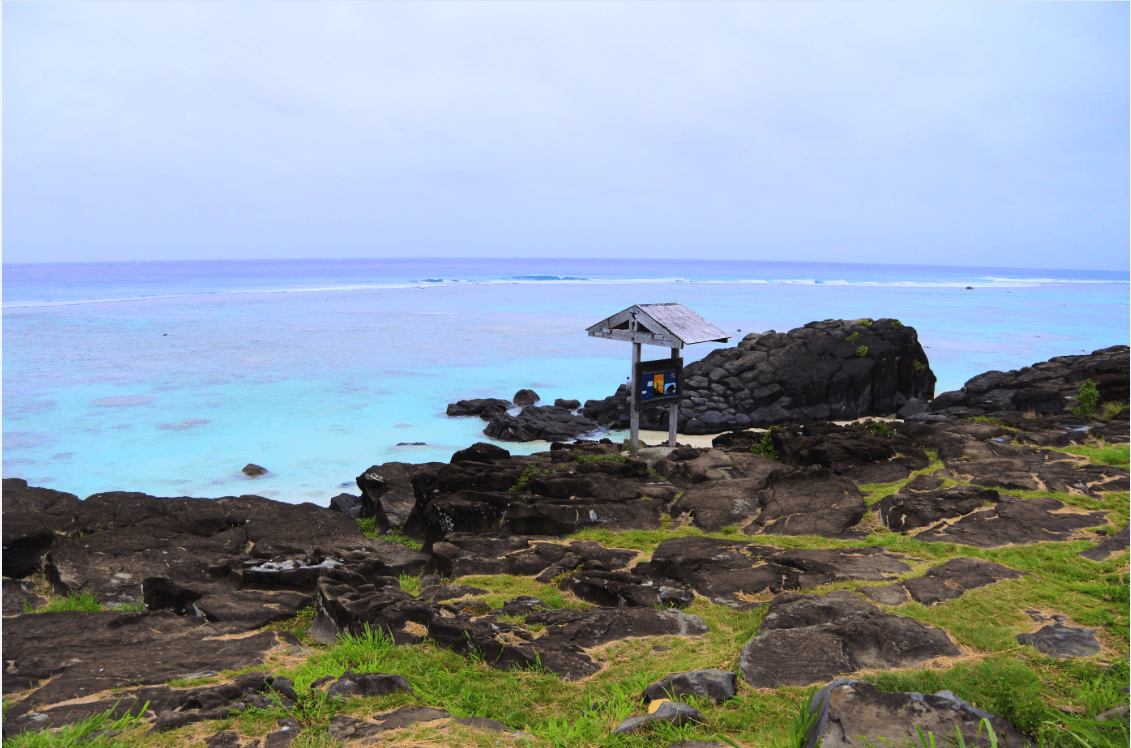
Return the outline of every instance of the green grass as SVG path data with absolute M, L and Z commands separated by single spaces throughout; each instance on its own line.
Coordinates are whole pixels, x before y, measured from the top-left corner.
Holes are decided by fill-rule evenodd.
M 1131 449 L 1128 444 L 1105 445 L 1101 446 L 1075 445 L 1062 448 L 1053 448 L 1057 451 L 1083 456 L 1093 463 L 1102 464 L 1128 469 L 1131 458 Z
M 95 612 L 115 610 L 126 611 L 144 611 L 144 603 L 139 602 L 127 603 L 109 603 L 105 605 L 100 604 L 93 594 L 81 593 L 49 600 L 47 604 L 37 608 L 32 608 L 29 600 L 24 602 L 24 613 L 44 613 L 68 611 Z
M 308 639 L 313 606 L 268 628 L 290 631 L 314 650 L 300 662 L 284 659 L 198 681 L 172 683 L 183 688 L 224 681 L 240 673 L 265 670 L 292 679 L 302 700 L 295 707 L 253 711 L 221 721 L 148 736 L 143 727 L 125 725 L 121 736 L 88 745 L 159 748 L 198 744 L 219 730 L 239 730 L 243 744 L 276 728 L 276 720 L 286 715 L 304 727 L 293 748 L 331 747 L 326 726 L 332 714 L 346 714 L 362 718 L 400 706 L 422 704 L 444 708 L 458 716 L 485 716 L 536 736 L 531 745 L 550 748 L 662 748 L 682 740 L 722 740 L 746 748 L 796 748 L 814 689 L 753 690 L 740 681 L 737 698 L 718 706 L 690 699 L 707 717 L 704 724 L 662 728 L 616 738 L 609 733 L 623 718 L 645 712 L 640 696 L 646 684 L 671 672 L 704 668 L 736 669 L 740 651 L 761 625 L 764 607 L 740 611 L 696 598 L 686 611 L 702 617 L 711 630 L 704 637 L 625 639 L 594 651 L 604 669 L 582 682 L 568 682 L 538 671 L 502 672 L 477 658 L 457 655 L 430 643 L 399 648 L 379 634 L 350 638 L 328 647 Z M 646 559 L 663 540 L 684 535 L 736 539 L 787 549 L 877 546 L 901 555 L 913 569 L 900 578 L 916 576 L 956 555 L 987 559 L 1033 575 L 972 590 L 940 605 L 928 607 L 912 602 L 885 609 L 946 630 L 970 656 L 950 665 L 854 674 L 884 690 L 932 693 L 946 689 L 982 709 L 1007 718 L 1039 746 L 1127 746 L 1127 720 L 1095 721 L 1097 714 L 1126 702 L 1127 662 L 1131 625 L 1127 551 L 1098 564 L 1075 555 L 1101 538 L 1086 531 L 1076 541 L 987 549 L 944 543 L 926 543 L 879 526 L 862 541 L 806 536 L 742 535 L 739 526 L 708 533 L 687 525 L 673 529 L 614 531 L 589 528 L 570 537 L 637 551 Z M 1074 624 L 1094 628 L 1104 651 L 1096 658 L 1058 661 L 1017 643 L 1016 634 L 1040 627 L 1024 611 L 1065 614 Z M 318 678 L 346 671 L 398 673 L 408 679 L 415 692 L 332 703 L 309 685 Z M 527 577 L 482 574 L 451 581 L 490 590 L 479 597 L 493 610 L 518 595 L 530 595 L 555 608 L 589 608 L 570 593 Z M 1108 512 L 1106 529 L 1112 533 L 1127 523 L 1131 501 L 1127 492 L 1109 492 L 1096 498 L 1062 492 L 1008 492 L 1021 498 L 1054 497 L 1072 508 Z M 474 746 L 521 745 L 502 734 L 422 728 L 397 738 L 397 745 Z M 65 731 L 24 736 L 4 741 L 16 748 L 69 746 L 77 743 L 78 725 Z M 1126 464 L 1126 445 L 1064 448 L 1100 464 Z M 870 505 L 906 484 L 908 480 L 862 486 Z M 803 591 L 814 594 L 859 587 L 861 582 L 841 582 Z M 398 579 L 403 590 L 419 593 L 420 578 L 405 575 Z M 942 465 L 930 451 L 931 465 L 915 474 L 932 473 Z M 521 617 L 499 617 L 503 623 L 521 623 Z M 1079 715 L 1062 711 L 1059 706 L 1081 710 Z
M 403 533 L 401 527 L 391 527 L 386 533 L 381 534 L 376 531 L 376 518 L 358 518 L 357 521 L 363 532 L 366 537 L 377 538 L 402 545 L 414 550 L 421 550 L 421 545 Z

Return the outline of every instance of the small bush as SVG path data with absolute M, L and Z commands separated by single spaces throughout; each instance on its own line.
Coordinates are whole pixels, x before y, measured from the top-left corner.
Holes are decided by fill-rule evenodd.
M 846 337 L 846 341 L 851 342 L 857 342 L 859 339 L 859 332 L 854 332 Z
M 920 373 L 924 372 L 929 368 L 926 363 L 918 360 L 913 360 L 913 368 L 916 372 Z
M 867 346 L 861 345 L 856 349 L 855 354 L 858 357 L 864 357 L 868 355 L 869 350 Z
M 873 321 L 869 319 L 859 319 L 854 322 L 854 324 L 858 324 L 866 327 L 870 327 L 873 325 Z
M 751 446 L 749 450 L 750 452 L 776 460 L 780 458 L 773 446 L 771 433 L 777 428 L 774 427 L 763 433 L 762 438 Z
M 1096 414 L 1098 406 L 1099 395 L 1094 382 L 1088 378 L 1081 386 L 1076 395 L 1078 405 L 1070 410 L 1077 415 L 1083 415 L 1088 416 Z
M 1100 417 L 1107 419 L 1111 419 L 1129 405 L 1126 401 L 1110 401 L 1104 403 L 1100 406 L 1101 410 Z
M 863 428 L 871 434 L 875 436 L 888 436 L 896 432 L 885 422 L 869 419 L 862 423 Z
M 892 320 L 889 325 L 893 328 L 899 328 L 903 327 L 903 324 L 898 320 Z

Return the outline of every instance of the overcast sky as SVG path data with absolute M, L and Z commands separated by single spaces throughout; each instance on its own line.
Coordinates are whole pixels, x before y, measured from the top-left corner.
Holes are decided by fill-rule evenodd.
M 612 256 L 925 263 L 1123 270 L 1129 267 L 1129 27 L 1129 3 L 1107 3 L 519 3 L 36 2 L 3 4 L 3 261 L 410 256 Z

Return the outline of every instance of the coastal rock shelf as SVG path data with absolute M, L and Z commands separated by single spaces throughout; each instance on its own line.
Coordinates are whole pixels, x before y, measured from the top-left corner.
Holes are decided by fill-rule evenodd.
M 934 672 L 991 658 L 1054 656 L 1109 662 L 1126 656 L 1126 643 L 1073 595 L 1092 595 L 1126 570 L 1128 473 L 1103 451 L 1128 440 L 1126 410 L 1112 418 L 1090 418 L 1087 429 L 1064 428 L 1065 417 L 1010 415 L 974 423 L 936 412 L 904 423 L 786 424 L 770 432 L 731 431 L 715 436 L 712 448 L 652 448 L 629 454 L 610 441 L 554 441 L 547 452 L 521 456 L 485 442 L 458 451 L 448 463 L 374 465 L 357 477 L 359 495 L 342 494 L 329 509 L 247 496 L 200 500 L 108 491 L 84 499 L 10 478 L 3 482 L 5 736 L 71 724 L 96 714 L 136 715 L 191 746 L 289 745 L 297 734 L 357 743 L 426 726 L 455 746 L 484 729 L 504 746 L 541 738 L 528 725 L 485 707 L 468 713 L 441 699 L 420 673 L 327 659 L 343 636 L 391 651 L 440 651 L 486 678 L 550 677 L 561 690 L 623 677 L 629 660 L 653 673 L 631 712 L 586 701 L 613 731 L 641 733 L 666 722 L 708 737 L 725 732 L 717 715 L 783 687 L 829 684 L 815 703 L 814 739 L 851 728 L 878 740 L 897 735 L 911 710 L 938 734 L 960 729 L 974 745 L 977 719 L 990 719 L 1001 745 L 1025 745 L 1033 736 L 951 694 L 881 693 L 864 681 L 880 671 Z M 871 325 L 806 327 L 812 334 L 748 339 L 742 353 L 773 352 L 857 331 L 862 345 L 893 339 L 871 366 L 904 367 L 898 340 L 914 342 L 914 332 L 881 319 Z M 33 612 L 79 594 L 94 598 L 87 610 Z M 275 714 L 268 731 L 239 717 L 247 709 Z M 910 364 L 915 392 L 925 397 L 933 379 Z M 1053 596 L 1041 587 L 1067 567 L 1075 569 Z M 1089 620 L 1046 608 L 1057 598 Z M 893 391 L 866 407 L 896 407 Z M 297 675 L 311 662 L 319 677 Z

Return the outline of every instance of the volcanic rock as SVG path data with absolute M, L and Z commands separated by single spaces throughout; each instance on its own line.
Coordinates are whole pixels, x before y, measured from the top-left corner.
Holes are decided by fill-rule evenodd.
M 851 480 L 836 475 L 828 468 L 812 466 L 805 468 L 785 468 L 772 472 L 763 482 L 756 495 L 760 511 L 757 517 L 743 529 L 744 534 L 817 535 L 828 537 L 842 537 L 863 518 L 866 509 L 862 495 Z
M 678 582 L 671 580 L 643 579 L 637 575 L 624 572 L 607 572 L 587 570 L 571 574 L 562 580 L 561 585 L 581 600 L 605 607 L 686 607 L 694 598 L 693 592 Z
M 1129 544 L 1129 525 L 1125 524 L 1124 528 L 1102 541 L 1094 547 L 1076 554 L 1095 561 L 1102 561 L 1117 553 L 1127 549 Z
M 517 416 L 500 414 L 491 419 L 484 431 L 487 436 L 504 441 L 525 442 L 538 440 L 549 441 L 565 441 L 599 429 L 599 424 L 582 415 L 576 415 L 566 408 L 553 406 L 532 406 L 525 407 Z
M 675 700 L 682 696 L 692 695 L 709 699 L 717 705 L 735 697 L 737 676 L 734 672 L 712 669 L 674 673 L 648 686 L 644 693 L 644 699 L 652 701 L 663 699 Z
M 967 590 L 989 585 L 1001 580 L 1033 576 L 1027 572 L 1018 571 L 997 563 L 966 557 L 957 557 L 927 571 L 924 576 L 904 580 L 903 585 L 915 601 L 927 606 L 935 605 L 945 601 L 959 597 Z
M 761 593 L 810 588 L 835 581 L 859 580 L 872 581 L 891 580 L 896 575 L 910 572 L 912 568 L 880 547 L 783 551 L 777 548 L 745 542 L 690 536 L 663 540 L 655 549 L 650 562 L 635 566 L 633 574 L 668 577 L 688 585 L 698 593 L 718 603 L 741 606 L 749 603 L 750 597 Z
M 1071 539 L 1078 530 L 1106 524 L 1106 512 L 1067 512 L 1065 504 L 1053 498 L 1022 499 L 1001 494 L 996 504 L 992 507 L 975 511 L 949 523 L 943 521 L 918 533 L 915 539 L 928 542 L 949 542 L 980 547 L 996 547 L 1013 544 L 1019 545 L 1048 541 L 1065 541 Z
M 669 724 L 675 726 L 682 726 L 702 722 L 706 720 L 700 711 L 688 704 L 669 700 L 661 702 L 657 709 L 647 714 L 628 718 L 623 721 L 613 731 L 612 735 L 619 735 L 633 732 L 656 723 Z
M 484 420 L 490 420 L 498 415 L 505 414 L 509 408 L 513 407 L 516 403 L 496 398 L 461 400 L 456 403 L 449 404 L 446 409 L 446 415 L 454 417 L 463 416 L 478 416 Z
M 1016 640 L 1021 644 L 1031 645 L 1047 656 L 1055 658 L 1078 657 L 1090 657 L 1099 653 L 1100 645 L 1096 638 L 1094 629 L 1068 627 L 1059 622 L 1044 626 L 1034 633 L 1023 633 L 1016 636 Z
M 961 391 L 943 393 L 929 403 L 932 412 L 963 417 L 969 414 L 990 413 L 1001 411 L 1032 411 L 1038 414 L 1065 414 L 1078 404 L 1074 398 L 1081 384 L 1090 379 L 1095 383 L 1102 403 L 1130 399 L 1128 382 L 1131 377 L 1131 349 L 1124 344 L 1094 351 L 1087 355 L 1061 356 L 1017 370 L 1007 372 L 993 371 L 983 373 L 967 381 Z
M 941 656 L 954 657 L 961 654 L 943 629 L 923 625 L 909 618 L 888 614 L 852 593 L 844 590 L 821 595 L 783 594 L 771 601 L 758 634 L 745 645 L 740 656 L 739 667 L 746 682 L 757 688 L 772 688 L 785 685 L 800 686 L 831 680 L 836 676 L 864 669 L 882 669 L 913 666 Z
M 874 320 L 828 320 L 810 323 L 787 333 L 770 332 L 749 335 L 734 348 L 720 348 L 684 368 L 684 398 L 679 417 L 679 431 L 688 434 L 703 434 L 788 423 L 809 423 L 828 419 L 851 420 L 866 416 L 892 414 L 910 399 L 931 400 L 935 379 L 914 329 L 889 319 Z M 604 426 L 623 429 L 628 427 L 627 387 L 622 385 L 611 398 L 587 401 L 582 413 Z M 641 414 L 641 428 L 667 430 L 668 409 L 646 409 Z
M 529 389 L 521 389 L 516 393 L 512 399 L 516 405 L 524 407 L 531 406 L 536 402 L 540 401 L 540 398 L 537 393 Z
M 838 679 L 815 694 L 809 711 L 817 716 L 805 737 L 804 748 L 813 748 L 819 743 L 825 746 L 857 746 L 914 744 L 921 734 L 935 734 L 941 744 L 945 738 L 954 738 L 956 727 L 961 732 L 965 745 L 989 748 L 992 744 L 985 730 L 979 730 L 981 719 L 988 719 L 1001 748 L 1027 748 L 1032 744 L 1005 719 L 977 709 L 948 691 L 933 694 L 880 692 L 874 684 L 854 680 Z

